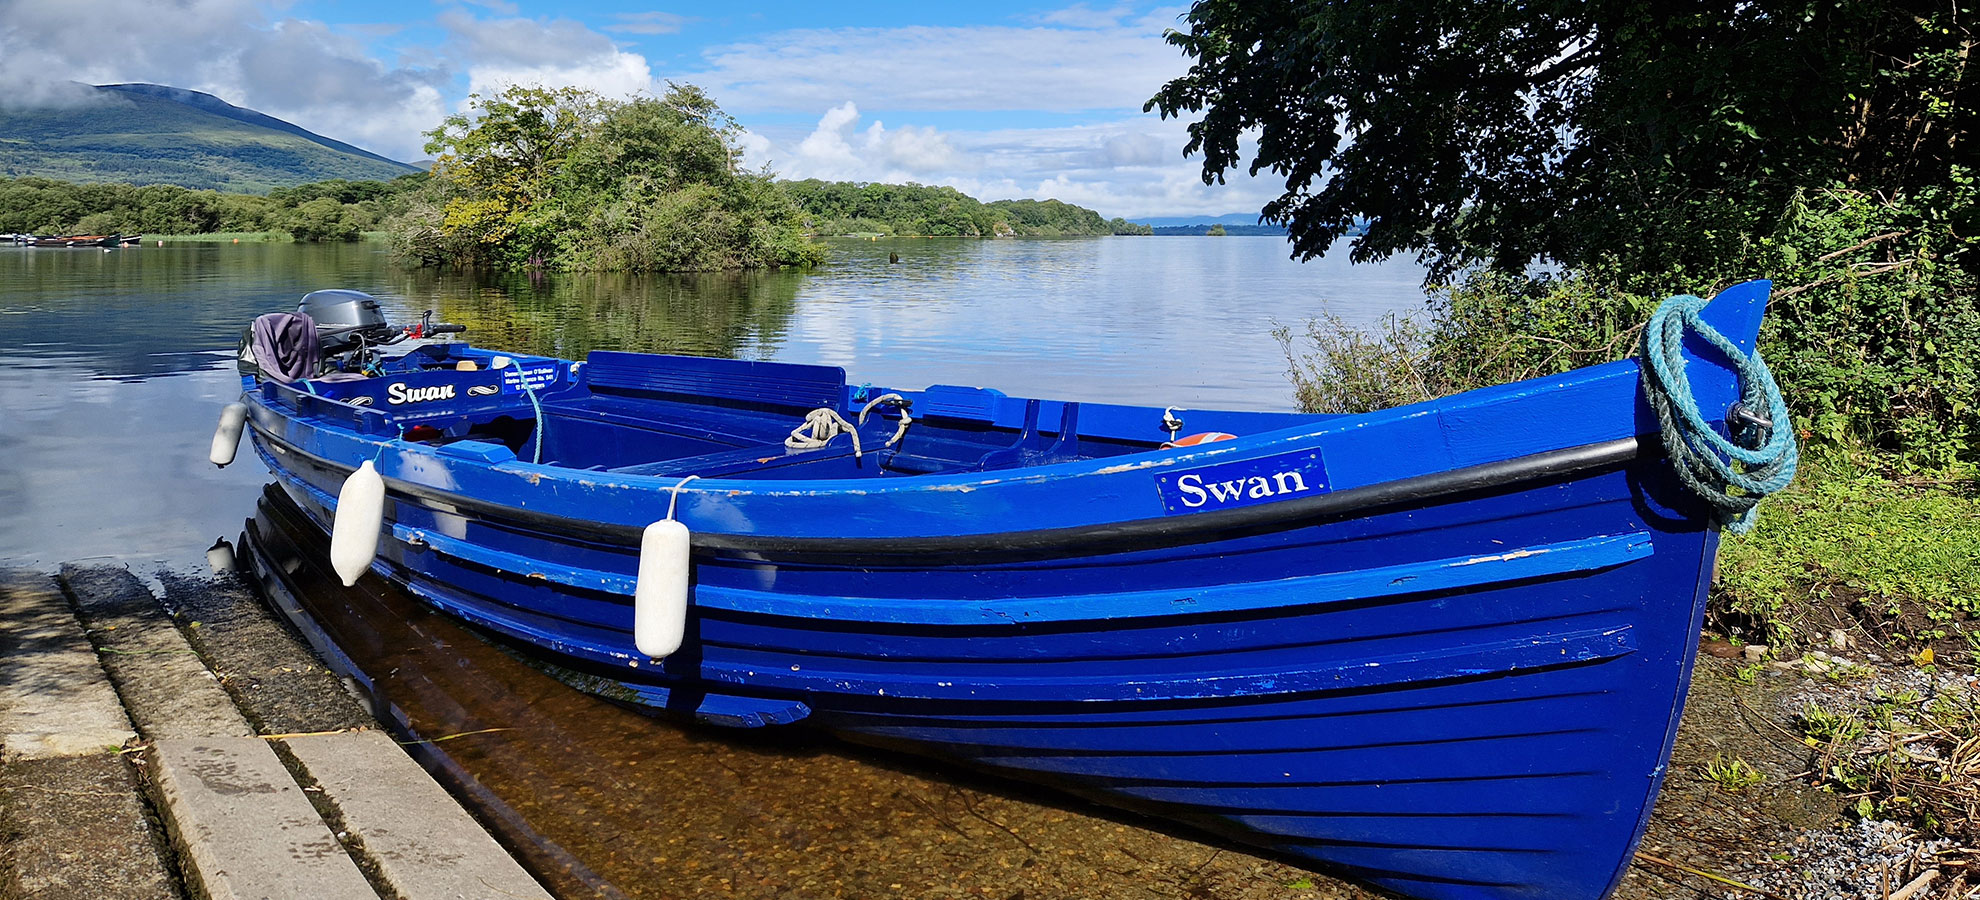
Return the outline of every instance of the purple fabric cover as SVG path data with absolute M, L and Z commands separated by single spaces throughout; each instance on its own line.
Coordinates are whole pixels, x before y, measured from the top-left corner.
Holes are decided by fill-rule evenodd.
M 259 316 L 252 323 L 252 346 L 256 363 L 265 375 L 285 384 L 314 375 L 321 359 L 315 323 L 307 314 L 299 313 L 272 313 Z

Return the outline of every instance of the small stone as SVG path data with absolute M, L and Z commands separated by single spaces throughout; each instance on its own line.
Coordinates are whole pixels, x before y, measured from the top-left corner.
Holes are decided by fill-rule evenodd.
M 1829 643 L 1832 649 L 1840 651 L 1849 649 L 1852 642 L 1846 631 L 1840 628 L 1829 631 Z
M 1764 659 L 1770 649 L 1767 645 L 1755 644 L 1749 644 L 1743 648 L 1743 654 L 1746 661 L 1751 662 L 1759 662 Z

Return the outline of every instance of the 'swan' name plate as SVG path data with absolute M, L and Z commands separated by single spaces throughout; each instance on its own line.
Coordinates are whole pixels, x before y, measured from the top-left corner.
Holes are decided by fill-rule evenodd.
M 1156 475 L 1156 483 L 1167 514 L 1181 514 L 1240 507 L 1325 493 L 1331 490 L 1319 450 L 1304 449 L 1277 455 L 1168 472 Z

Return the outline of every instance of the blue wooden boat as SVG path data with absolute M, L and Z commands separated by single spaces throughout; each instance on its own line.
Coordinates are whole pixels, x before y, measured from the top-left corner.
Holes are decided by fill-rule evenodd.
M 352 473 L 374 467 L 387 489 L 371 572 L 561 668 L 576 683 L 610 698 L 734 727 L 810 726 L 856 741 L 925 753 L 1189 824 L 1411 896 L 1431 898 L 1601 898 L 1628 865 L 1664 774 L 1691 668 L 1720 529 L 1710 510 L 1673 476 L 1635 362 L 1619 362 L 1356 416 L 1162 409 L 1019 398 L 968 386 L 895 391 L 851 384 L 838 367 L 605 352 L 577 362 L 429 342 L 396 355 L 361 349 L 369 377 L 291 382 L 243 378 L 252 444 L 289 494 L 327 531 Z M 687 526 L 692 586 L 679 647 L 661 659 L 640 650 L 634 628 L 644 537 L 663 519 Z M 1693 335 L 1684 344 L 1692 394 L 1709 417 L 1723 415 L 1740 397 L 1733 366 Z M 1722 292 L 1701 318 L 1750 351 L 1770 288 L 1755 281 Z M 818 408 L 852 419 L 873 405 L 864 425 L 813 450 L 786 447 L 786 435 Z M 1227 432 L 1231 439 L 1165 448 L 1189 432 Z

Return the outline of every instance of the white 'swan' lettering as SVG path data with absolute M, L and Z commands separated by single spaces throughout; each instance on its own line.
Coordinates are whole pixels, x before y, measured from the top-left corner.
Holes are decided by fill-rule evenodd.
M 1180 476 L 1176 482 L 1182 504 L 1190 508 L 1201 508 L 1210 503 L 1228 504 L 1242 498 L 1265 499 L 1285 494 L 1305 492 L 1309 489 L 1300 471 L 1282 471 L 1269 476 L 1252 476 L 1229 480 L 1205 483 L 1201 475 L 1192 473 Z
M 424 387 L 409 387 L 402 383 L 393 383 L 387 388 L 388 402 L 395 405 L 446 399 L 452 399 L 456 396 L 453 384 Z

